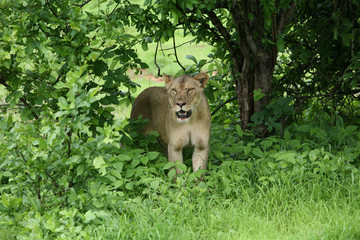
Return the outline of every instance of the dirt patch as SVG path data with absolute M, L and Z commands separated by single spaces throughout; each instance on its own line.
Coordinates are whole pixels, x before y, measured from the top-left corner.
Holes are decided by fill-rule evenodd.
M 136 78 L 142 77 L 146 79 L 148 79 L 152 81 L 159 82 L 163 82 L 163 79 L 161 77 L 157 77 L 155 76 L 145 69 L 138 69 L 139 73 L 138 74 L 134 73 L 137 71 L 133 70 L 129 70 L 128 73 L 131 80 L 135 79 Z

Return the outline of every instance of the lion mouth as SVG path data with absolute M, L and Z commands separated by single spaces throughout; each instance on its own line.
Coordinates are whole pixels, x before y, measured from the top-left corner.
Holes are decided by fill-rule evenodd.
M 187 119 L 191 116 L 192 112 L 191 110 L 189 111 L 179 110 L 181 111 L 176 112 L 176 114 L 177 118 L 182 120 Z

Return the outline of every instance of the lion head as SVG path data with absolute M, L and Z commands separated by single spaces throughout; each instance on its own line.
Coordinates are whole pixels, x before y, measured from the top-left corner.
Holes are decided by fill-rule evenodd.
M 175 78 L 165 74 L 163 76 L 165 81 L 165 85 L 167 90 L 171 107 L 179 123 L 180 122 L 188 122 L 198 104 L 202 101 L 203 97 L 203 90 L 207 83 L 209 79 L 208 74 L 202 72 L 198 74 L 193 77 L 189 75 L 183 75 L 179 77 Z

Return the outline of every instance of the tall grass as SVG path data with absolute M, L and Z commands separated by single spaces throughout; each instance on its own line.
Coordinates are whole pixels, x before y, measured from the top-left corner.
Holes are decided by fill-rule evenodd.
M 156 196 L 152 199 L 138 199 L 118 207 L 119 216 L 93 230 L 96 239 L 220 239 L 336 239 L 360 239 L 360 209 L 356 207 L 360 202 L 358 190 L 355 186 L 346 191 L 347 197 L 342 196 L 337 189 L 328 189 L 333 195 L 329 198 L 319 199 L 312 189 L 308 189 L 301 185 L 295 186 L 274 185 L 270 188 L 258 187 L 250 190 L 247 186 L 238 186 L 239 195 L 230 199 L 213 197 L 210 193 L 205 196 L 183 196 L 164 203 L 160 196 Z

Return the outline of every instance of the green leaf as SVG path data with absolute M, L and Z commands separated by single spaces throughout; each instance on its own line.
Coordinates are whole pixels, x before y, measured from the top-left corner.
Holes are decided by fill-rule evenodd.
M 5 171 L 0 174 L 5 177 L 10 177 L 14 175 L 9 171 Z
M 311 128 L 311 126 L 309 125 L 302 125 L 298 128 L 300 132 L 305 132 L 303 133 L 308 132 L 309 132 Z
M 118 156 L 118 160 L 121 161 L 129 161 L 133 158 L 132 157 L 126 154 L 121 154 Z
M 42 138 L 38 138 L 39 143 L 39 147 L 44 150 L 47 150 L 47 142 Z
M 244 133 L 244 132 L 239 124 L 237 124 L 236 127 L 236 131 L 239 136 L 239 137 L 243 137 Z
M 262 145 L 264 150 L 267 151 L 265 150 L 272 146 L 273 142 L 269 140 L 263 140 L 262 142 L 261 140 L 261 145 Z
M 68 110 L 69 110 L 69 105 L 67 101 L 64 97 L 59 97 L 58 100 L 58 105 L 61 109 Z
M 131 168 L 134 168 L 140 163 L 140 159 L 134 159 L 131 163 Z
M 163 170 L 166 170 L 170 168 L 175 166 L 175 163 L 173 162 L 168 162 L 168 163 L 164 165 Z
M 192 55 L 186 55 L 186 59 L 190 59 L 191 60 L 196 64 L 197 64 L 197 62 L 196 58 Z
M 81 156 L 79 155 L 74 155 L 70 157 L 67 162 L 68 164 L 73 163 L 79 163 L 79 161 L 81 158 Z
M 148 44 L 145 40 L 141 42 L 143 43 L 141 45 L 143 50 L 146 51 L 149 49 Z
M 263 98 L 266 94 L 265 95 L 262 91 L 262 89 L 256 89 L 253 91 L 254 95 L 254 101 L 257 101 Z
M 320 155 L 320 151 L 319 149 L 315 149 L 311 151 L 310 150 L 309 157 L 311 161 L 315 161 L 319 156 Z
M 87 60 L 92 60 L 94 63 L 99 56 L 100 58 L 101 52 L 98 52 L 94 51 L 92 52 L 88 55 Z
M 288 165 L 289 164 L 284 161 L 281 161 L 280 164 L 281 169 L 282 168 L 286 168 Z
M 149 161 L 149 157 L 148 156 L 144 156 L 140 158 L 141 163 L 144 163 L 142 164 L 147 165 L 148 161 Z
M 251 152 L 252 147 L 250 146 L 245 146 L 244 150 L 244 154 L 247 155 Z
M 357 132 L 358 127 L 353 125 L 349 125 L 351 126 L 347 126 L 345 130 L 346 135 L 353 134 L 353 133 L 357 133 L 358 131 Z
M 96 219 L 96 215 L 94 214 L 92 210 L 89 210 L 85 213 L 84 218 L 84 222 L 87 223 L 95 219 Z
M 151 188 L 155 189 L 155 190 L 159 188 L 160 182 L 159 180 L 153 180 L 155 181 L 151 181 L 150 184 Z
M 88 93 L 89 94 L 89 98 L 91 98 L 95 96 L 95 95 L 99 90 L 99 86 L 96 87 L 91 89 L 90 89 Z
M 123 185 L 124 181 L 122 180 L 117 180 L 114 185 L 115 188 L 118 188 Z
M 106 173 L 106 166 L 107 166 L 102 156 L 100 156 L 96 157 L 93 161 L 93 166 L 97 169 L 98 169 L 101 175 L 105 175 Z
M 171 169 L 168 174 L 169 179 L 173 179 L 176 174 L 176 170 L 175 169 Z
M 260 158 L 264 156 L 264 155 L 260 148 L 253 148 L 251 152 L 256 156 Z
M 285 43 L 283 38 L 280 38 L 278 39 L 276 45 L 277 43 L 277 48 L 279 52 L 285 52 Z
M 215 156 L 221 159 L 224 158 L 224 154 L 220 151 L 219 150 L 215 150 L 212 152 L 216 155 Z
M 153 160 L 157 158 L 158 157 L 160 153 L 158 152 L 149 152 L 147 155 L 149 159 L 149 160 Z
M 122 172 L 124 164 L 121 162 L 117 162 L 113 164 L 116 169 L 118 172 Z
M 96 157 L 93 161 L 93 164 L 95 168 L 99 168 L 105 164 L 105 162 L 102 156 L 100 156 Z

